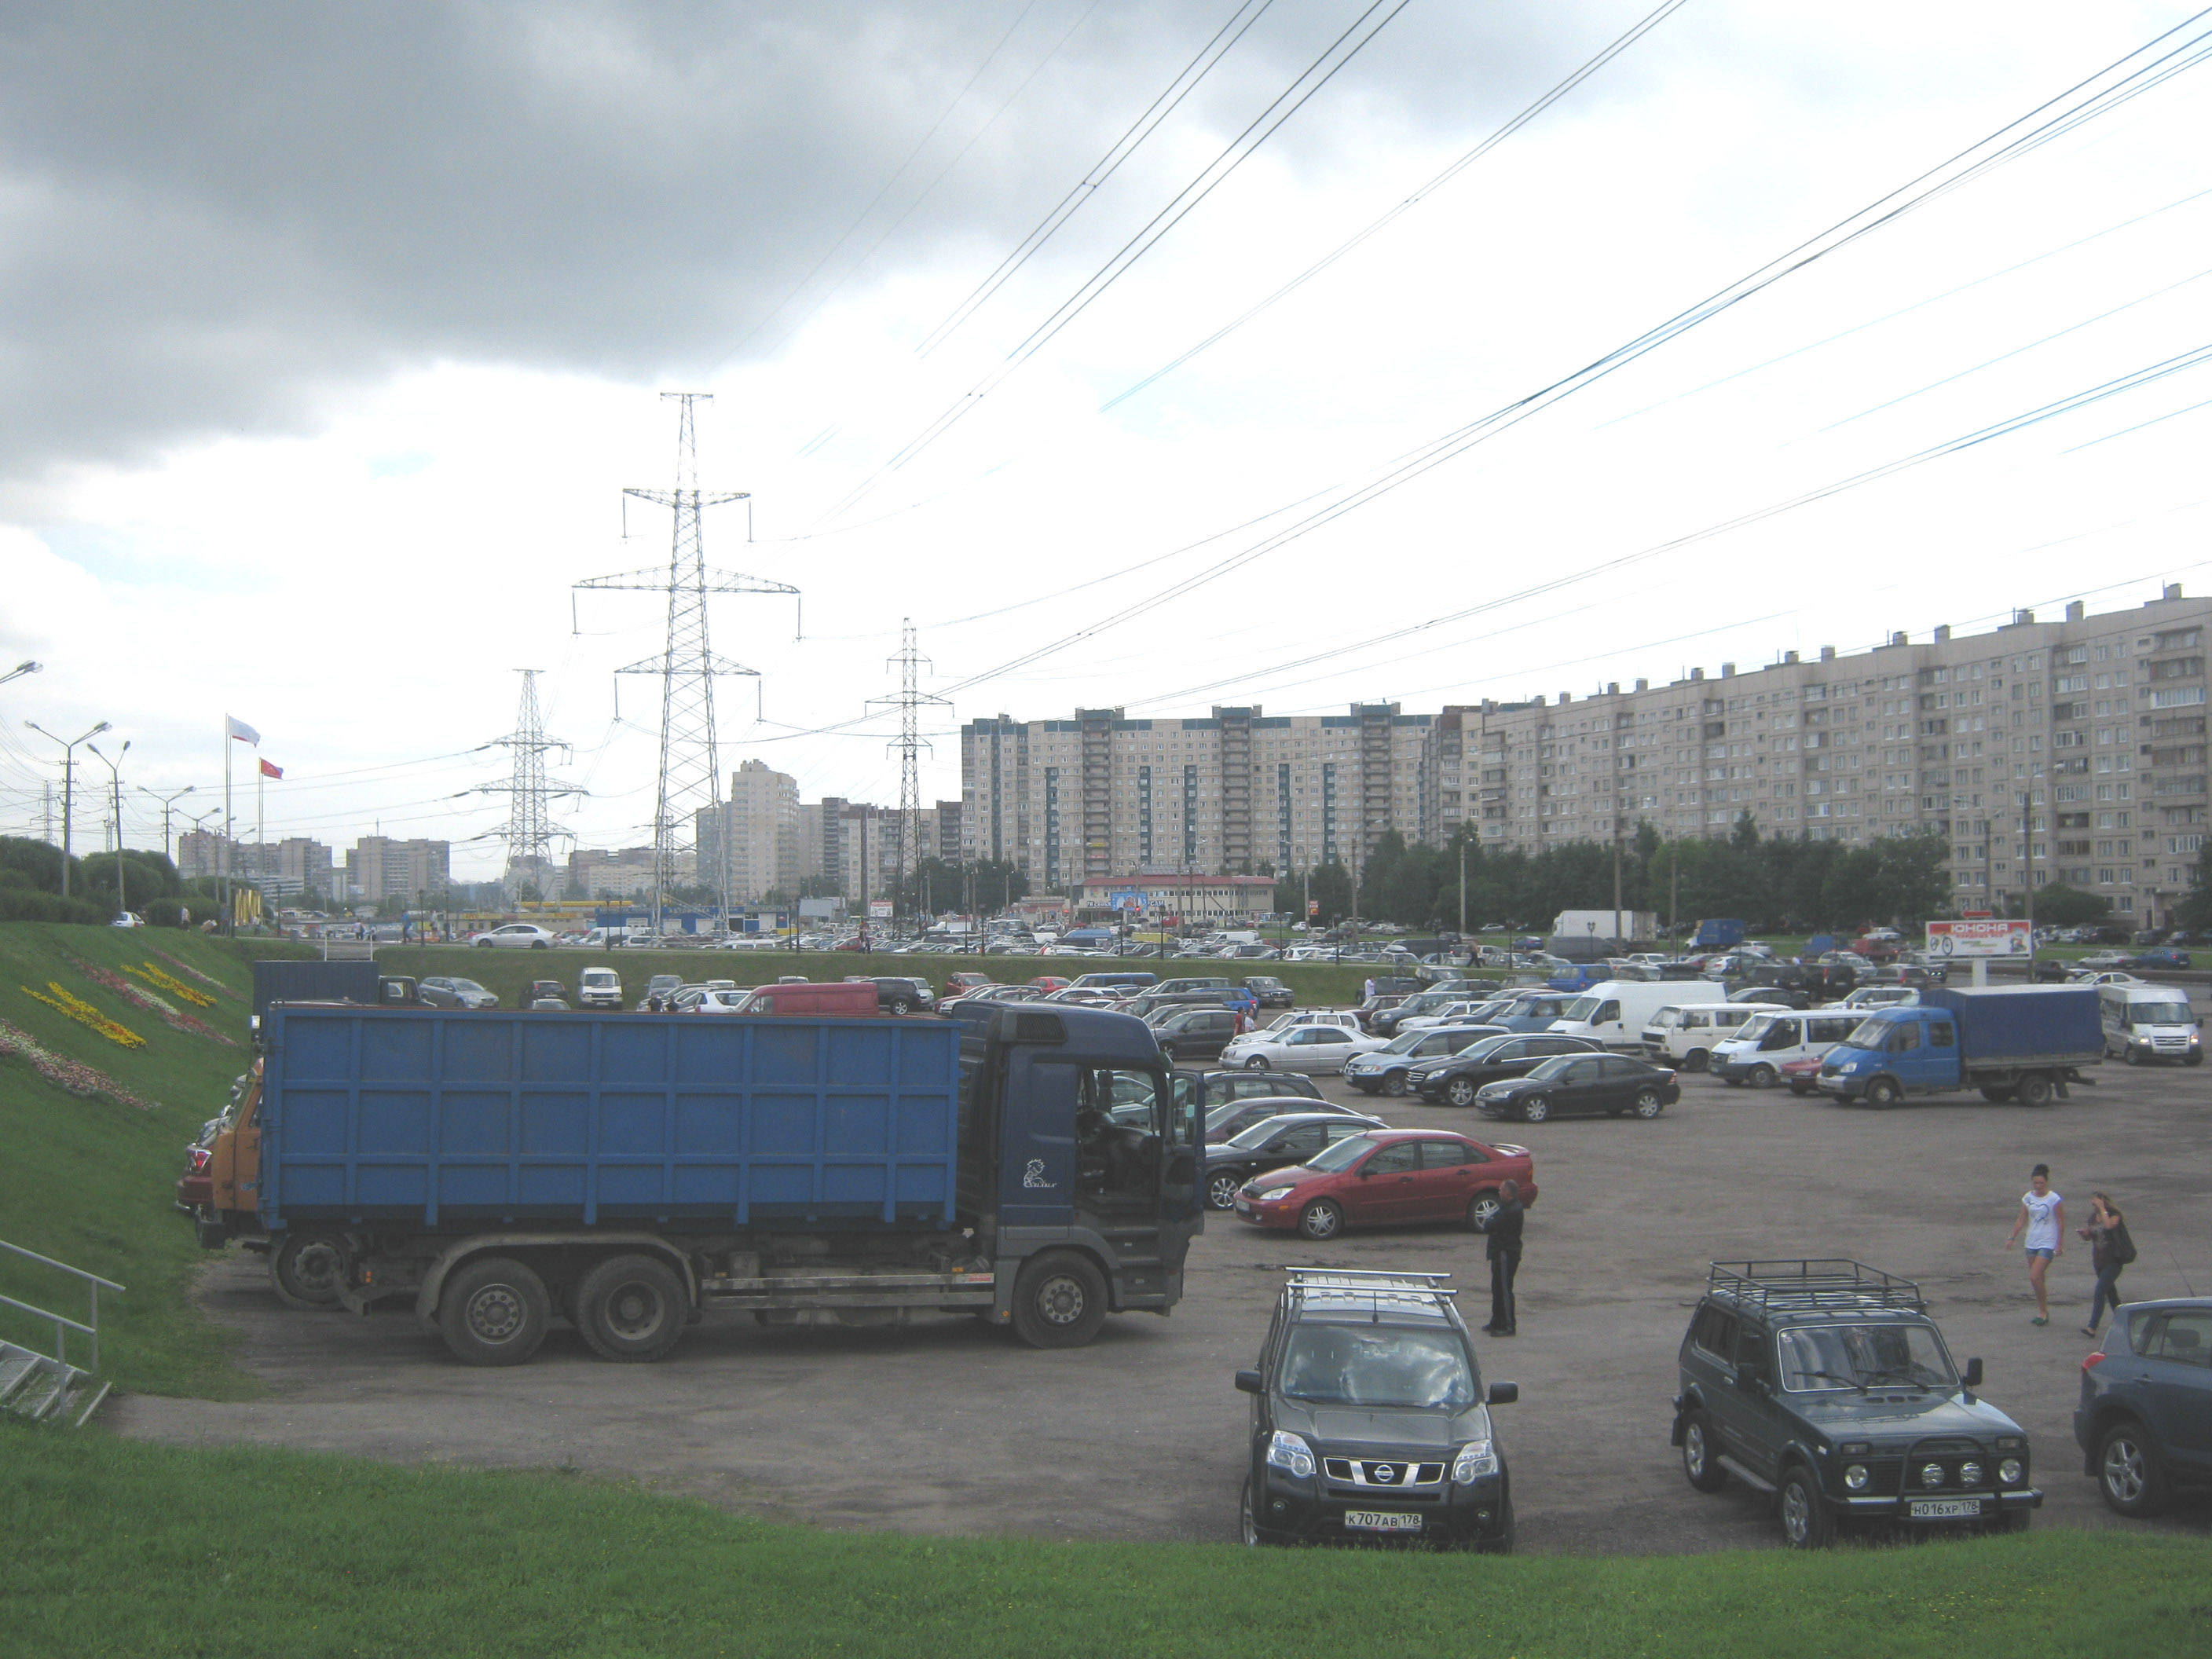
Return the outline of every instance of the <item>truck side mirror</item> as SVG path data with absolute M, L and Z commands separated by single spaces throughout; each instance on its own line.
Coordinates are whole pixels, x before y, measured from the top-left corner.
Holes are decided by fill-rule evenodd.
M 1520 1393 L 1517 1383 L 1510 1381 L 1502 1381 L 1490 1383 L 1486 1394 L 1487 1403 L 1491 1405 L 1502 1405 L 1517 1401 Z
M 1966 1388 L 1974 1389 L 1981 1386 L 1984 1376 L 1983 1360 L 1978 1357 L 1973 1357 L 1967 1360 L 1962 1376 L 1962 1382 Z
M 1235 1373 L 1235 1386 L 1238 1390 L 1257 1395 L 1264 1391 L 1261 1372 L 1255 1370 L 1240 1370 Z

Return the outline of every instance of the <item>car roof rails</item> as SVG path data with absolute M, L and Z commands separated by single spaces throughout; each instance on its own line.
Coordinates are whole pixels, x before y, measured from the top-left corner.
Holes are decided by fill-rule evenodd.
M 1917 1284 L 1853 1260 L 1835 1258 L 1711 1262 L 1709 1273 L 1709 1293 L 1728 1297 L 1740 1305 L 1765 1311 L 1806 1311 L 1893 1307 L 1925 1312 L 1926 1302 Z
M 1384 1311 L 1439 1313 L 1458 1292 L 1443 1283 L 1452 1276 L 1448 1273 L 1416 1273 L 1369 1270 L 1290 1267 L 1283 1296 L 1292 1306 L 1304 1307 L 1310 1297 L 1324 1298 L 1346 1311 L 1364 1311 L 1377 1323 Z

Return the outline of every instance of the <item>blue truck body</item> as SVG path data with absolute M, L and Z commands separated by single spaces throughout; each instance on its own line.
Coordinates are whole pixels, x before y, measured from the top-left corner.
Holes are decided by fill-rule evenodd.
M 1747 925 L 1743 921 L 1733 919 L 1699 920 L 1690 941 L 1692 948 L 1710 950 L 1730 947 L 1742 943 L 1747 936 Z
M 1125 1014 L 1000 1006 L 973 1018 L 804 1018 L 277 1004 L 267 1012 L 258 1101 L 240 1126 L 258 1136 L 258 1231 L 285 1299 L 312 1303 L 319 1272 L 331 1280 L 329 1299 L 356 1310 L 404 1294 L 465 1361 L 496 1364 L 529 1357 L 550 1318 L 565 1313 L 603 1356 L 656 1358 L 622 1348 L 619 1308 L 679 1296 L 687 1321 L 714 1304 L 750 1310 L 767 1322 L 884 1322 L 923 1310 L 975 1312 L 1012 1325 L 1041 1346 L 1089 1339 L 1107 1310 L 1166 1310 L 1180 1295 L 1183 1257 L 1204 1217 L 1198 1179 L 1204 1100 L 1172 1101 L 1167 1062 L 1149 1028 Z M 535 1335 L 510 1347 L 475 1311 L 484 1261 L 504 1275 L 485 1308 L 544 1311 Z M 633 1263 L 628 1304 L 601 1280 Z
M 1988 1098 L 2040 1104 L 2063 1094 L 2082 1066 L 2101 1063 L 2104 1044 L 2096 992 L 2088 987 L 2028 985 L 1993 988 L 1924 988 L 1917 1005 L 1875 1011 L 1824 1058 L 1818 1086 L 1832 1098 L 1887 1105 L 1905 1096 L 1977 1088 Z

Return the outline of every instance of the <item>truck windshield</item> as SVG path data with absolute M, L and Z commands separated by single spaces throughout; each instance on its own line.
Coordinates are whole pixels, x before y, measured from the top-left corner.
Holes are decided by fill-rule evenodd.
M 1869 1018 L 1856 1024 L 1844 1042 L 1844 1047 L 1875 1052 L 1881 1051 L 1893 1022 L 1877 1018 Z
M 1660 1009 L 1652 1021 L 1653 1028 L 1660 1030 L 1679 1029 L 1683 1024 L 1683 1011 L 1679 1007 L 1671 1006 Z
M 1310 1402 L 1357 1407 L 1464 1409 L 1475 1402 L 1474 1376 L 1463 1343 L 1453 1331 L 1312 1324 L 1297 1327 L 1286 1346 L 1281 1382 L 1285 1395 Z
M 2127 1007 L 2127 1018 L 2130 1024 L 2142 1025 L 2173 1024 L 2189 1024 L 2194 1023 L 2195 1017 L 2191 1006 L 2183 1000 L 2157 1002 L 2140 1001 L 2130 1003 Z
M 1932 1326 L 1881 1324 L 1804 1328 L 1784 1330 L 1777 1340 L 1783 1388 L 1796 1392 L 1899 1386 L 1948 1391 L 1956 1385 L 1956 1375 L 1948 1356 Z
M 1577 999 L 1567 1006 L 1559 1018 L 1575 1021 L 1589 1021 L 1594 1018 L 1601 1004 L 1601 999 L 1595 996 L 1583 996 Z
M 1753 1042 L 1764 1036 L 1773 1023 L 1773 1016 L 1766 1014 L 1755 1015 L 1744 1022 L 1735 1033 L 1736 1039 Z

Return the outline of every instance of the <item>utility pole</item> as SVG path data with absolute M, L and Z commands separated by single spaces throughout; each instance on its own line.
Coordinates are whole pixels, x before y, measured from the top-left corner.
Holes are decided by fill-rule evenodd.
M 1620 817 L 1616 815 L 1613 840 L 1613 941 L 1616 951 L 1625 953 L 1625 945 L 1621 936 L 1621 921 L 1623 907 L 1622 873 L 1622 848 Z
M 60 892 L 64 898 L 70 896 L 70 867 L 71 855 L 74 749 L 94 737 L 110 729 L 110 723 L 104 720 L 75 739 L 64 740 L 32 721 L 25 721 L 27 727 L 63 747 L 64 763 Z
M 895 696 L 870 699 L 869 707 L 894 706 L 901 712 L 901 735 L 887 746 L 901 757 L 900 797 L 896 821 L 897 884 L 893 895 L 895 930 L 899 908 L 904 905 L 908 851 L 912 847 L 918 865 L 920 854 L 920 811 L 919 761 L 921 751 L 932 746 L 919 733 L 919 711 L 925 705 L 949 706 L 942 699 L 919 692 L 919 669 L 931 659 L 918 652 L 914 626 L 909 617 L 902 620 L 902 645 L 900 653 L 886 663 L 900 671 L 900 690 Z
M 662 393 L 679 406 L 675 486 L 668 490 L 629 489 L 623 495 L 670 507 L 673 519 L 668 567 L 586 580 L 574 588 L 657 592 L 666 595 L 666 636 L 662 653 L 616 671 L 617 674 L 655 676 L 662 681 L 659 768 L 653 826 L 655 860 L 651 912 L 656 937 L 678 855 L 688 840 L 695 858 L 695 879 L 705 884 L 708 872 L 698 867 L 697 814 L 721 805 L 721 779 L 714 708 L 714 680 L 720 676 L 757 676 L 758 672 L 713 654 L 708 636 L 708 596 L 719 593 L 798 593 L 796 587 L 737 573 L 710 570 L 704 562 L 702 515 L 705 508 L 749 498 L 749 492 L 704 492 L 697 483 L 695 404 L 710 400 L 710 393 Z M 722 925 L 726 927 L 731 904 L 731 863 L 724 835 L 712 883 Z
M 1467 841 L 1462 832 L 1459 847 L 1458 918 L 1458 929 L 1463 946 L 1467 930 Z
M 112 761 L 89 742 L 86 745 L 89 752 L 100 759 L 111 772 L 115 835 L 114 839 L 118 882 L 118 915 L 129 910 L 123 853 L 123 837 L 119 768 L 122 757 L 131 748 L 131 740 L 125 739 Z
M 569 744 L 544 735 L 535 684 L 538 670 L 520 669 L 523 681 L 514 732 L 493 740 L 493 745 L 508 748 L 514 759 L 508 781 L 482 785 L 467 793 L 504 793 L 509 797 L 509 818 L 488 834 L 506 840 L 508 850 L 505 877 L 507 896 L 511 902 L 521 882 L 529 881 L 537 885 L 542 900 L 556 896 L 550 844 L 555 838 L 573 837 L 573 831 L 551 823 L 549 803 L 556 796 L 582 796 L 582 788 L 546 778 L 545 755 L 558 750 L 566 760 L 572 753 Z
M 161 802 L 163 812 L 162 853 L 164 857 L 174 862 L 172 852 L 172 817 L 174 803 L 184 796 L 194 793 L 195 786 L 189 786 L 167 796 L 163 796 L 144 786 L 135 786 L 137 790 Z
M 1668 927 L 1671 935 L 1679 930 L 1679 841 L 1669 841 L 1670 880 Z
M 2027 980 L 2032 986 L 2035 982 L 2036 957 L 2033 869 L 2032 812 L 2033 790 L 2023 790 L 2021 793 L 2022 872 L 2025 916 L 2028 927 L 2029 946 L 2027 965 Z

